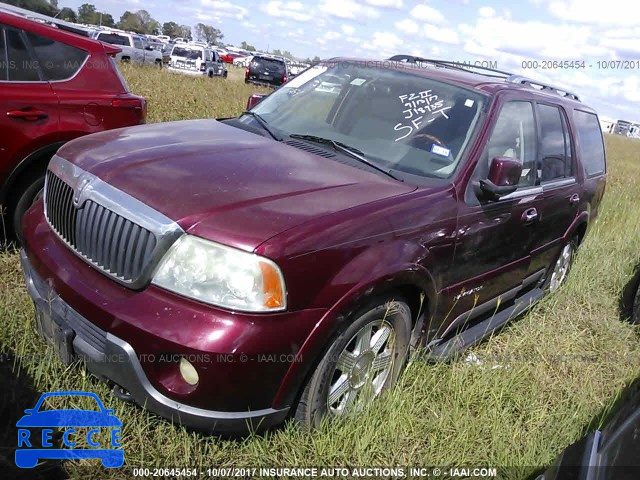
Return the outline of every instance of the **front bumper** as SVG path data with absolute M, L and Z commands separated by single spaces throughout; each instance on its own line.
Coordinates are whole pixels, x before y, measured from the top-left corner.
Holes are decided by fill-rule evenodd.
M 288 414 L 289 408 L 276 409 L 270 408 L 248 412 L 225 412 L 208 410 L 181 403 L 165 396 L 150 383 L 132 346 L 120 338 L 97 327 L 77 312 L 55 293 L 33 269 L 24 250 L 21 250 L 21 261 L 29 294 L 33 300 L 38 312 L 46 312 L 61 330 L 71 330 L 74 334 L 72 343 L 74 356 L 83 359 L 89 371 L 103 380 L 112 382 L 127 390 L 136 403 L 163 417 L 192 428 L 220 433 L 245 433 L 253 429 L 265 429 L 282 423 Z
M 315 327 L 327 313 L 327 309 L 313 309 L 263 314 L 244 314 L 216 308 L 172 293 L 151 284 L 142 290 L 132 290 L 112 280 L 81 259 L 52 231 L 43 214 L 43 203 L 40 199 L 26 214 L 23 221 L 24 249 L 21 256 L 29 293 L 38 307 L 48 313 L 47 323 L 57 334 L 54 339 L 62 358 L 79 356 L 85 359 L 89 370 L 104 379 L 114 382 L 130 392 L 133 400 L 162 416 L 195 428 L 217 432 L 244 433 L 249 425 L 260 422 L 260 429 L 280 423 L 286 416 L 315 361 L 316 352 L 303 349 L 314 336 Z M 179 370 L 179 360 L 184 357 L 193 364 L 200 376 L 197 385 L 187 385 Z

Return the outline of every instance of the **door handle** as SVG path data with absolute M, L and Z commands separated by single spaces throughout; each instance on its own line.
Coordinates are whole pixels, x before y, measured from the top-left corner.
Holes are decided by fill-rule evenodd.
M 7 112 L 7 117 L 11 118 L 33 122 L 38 120 L 47 118 L 48 114 L 41 110 L 29 108 L 27 109 L 15 110 Z
M 580 197 L 577 193 L 575 194 L 574 194 L 569 197 L 569 201 L 570 205 L 575 205 L 580 202 Z
M 528 224 L 532 223 L 538 219 L 538 213 L 536 209 L 537 208 L 530 208 L 523 213 L 521 219 L 524 224 Z

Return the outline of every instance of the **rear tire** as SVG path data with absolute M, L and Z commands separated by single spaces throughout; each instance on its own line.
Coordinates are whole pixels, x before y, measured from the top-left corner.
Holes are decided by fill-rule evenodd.
M 406 363 L 409 347 L 411 328 L 411 312 L 406 302 L 398 296 L 388 296 L 376 298 L 349 318 L 346 328 L 333 342 L 315 370 L 304 389 L 295 412 L 295 419 L 306 427 L 317 428 L 325 416 L 332 418 L 358 414 L 387 389 L 393 387 Z
M 22 245 L 24 239 L 22 229 L 22 220 L 27 210 L 42 196 L 44 185 L 44 177 L 40 177 L 34 181 L 20 194 L 13 212 L 12 223 L 16 239 Z
M 631 323 L 636 325 L 640 325 L 640 287 L 639 285 L 636 291 L 633 304 L 633 308 L 631 318 Z
M 549 291 L 549 293 L 556 293 L 566 281 L 571 269 L 577 248 L 577 239 L 574 237 L 567 242 L 562 248 L 554 264 L 550 268 L 547 279 L 545 280 L 544 289 Z

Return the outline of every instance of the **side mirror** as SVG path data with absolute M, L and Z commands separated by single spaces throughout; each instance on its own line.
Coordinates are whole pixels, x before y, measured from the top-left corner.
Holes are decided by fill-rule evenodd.
M 153 51 L 153 48 L 151 46 L 147 46 L 146 48 L 145 46 L 145 50 L 149 51 Z
M 267 96 L 266 94 L 253 94 L 249 96 L 247 103 L 247 110 L 253 109 L 252 108 L 263 100 L 263 98 Z
M 495 201 L 502 197 L 512 193 L 516 191 L 522 172 L 522 164 L 518 160 L 507 157 L 497 157 L 492 160 L 489 171 L 488 178 L 480 181 L 476 186 L 476 192 L 479 197 L 489 200 Z

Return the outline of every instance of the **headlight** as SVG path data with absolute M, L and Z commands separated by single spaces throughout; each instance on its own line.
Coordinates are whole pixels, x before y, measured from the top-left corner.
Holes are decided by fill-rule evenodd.
M 286 292 L 283 277 L 278 267 L 271 260 L 252 254 L 189 235 L 183 235 L 171 248 L 164 257 L 153 279 L 154 284 L 177 293 L 200 301 L 230 309 L 251 312 L 263 312 L 280 311 L 286 308 Z

